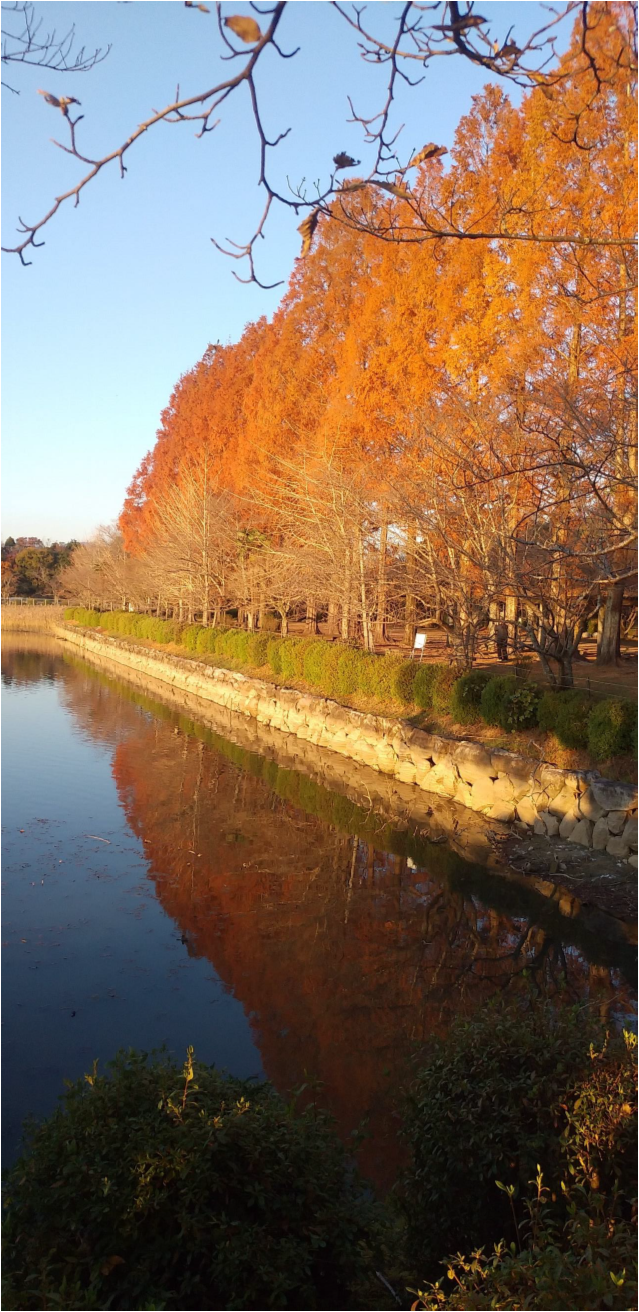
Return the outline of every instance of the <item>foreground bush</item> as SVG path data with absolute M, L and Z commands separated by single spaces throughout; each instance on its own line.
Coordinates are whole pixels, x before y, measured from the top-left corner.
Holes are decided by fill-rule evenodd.
M 183 1072 L 167 1060 L 149 1062 L 144 1055 L 119 1055 L 108 1079 L 95 1074 L 73 1085 L 65 1095 L 64 1106 L 32 1134 L 29 1155 L 18 1162 L 8 1176 L 5 1200 L 4 1306 L 14 1308 L 173 1308 L 178 1309 L 339 1308 L 359 1306 L 350 1290 L 369 1271 L 369 1239 L 376 1232 L 377 1211 L 364 1197 L 341 1146 L 322 1113 L 313 1108 L 298 1114 L 267 1086 L 226 1078 L 210 1067 L 193 1064 L 190 1051 Z
M 469 1021 L 455 1020 L 446 1039 L 433 1041 L 409 1095 L 404 1131 L 412 1157 L 400 1196 L 406 1218 L 408 1251 L 413 1266 L 421 1261 L 423 1274 L 432 1280 L 445 1254 L 516 1239 L 510 1198 L 495 1186 L 496 1179 L 514 1189 L 519 1223 L 523 1219 L 520 1198 L 536 1175 L 538 1162 L 558 1196 L 562 1179 L 578 1169 L 585 1184 L 630 1196 L 636 1137 L 636 1051 L 617 1039 L 604 1046 L 600 1028 L 577 1009 L 554 1013 L 549 1004 L 536 1004 L 529 1009 L 492 1005 Z M 602 1048 L 590 1050 L 590 1040 Z M 579 1129 L 577 1117 L 585 1118 Z
M 565 1090 L 557 1101 L 560 1079 L 549 1089 L 544 1078 L 541 1091 L 551 1092 L 555 1139 L 544 1146 L 557 1161 L 547 1176 L 538 1164 L 528 1182 L 506 1184 L 496 1178 L 494 1192 L 510 1207 L 513 1238 L 458 1254 L 443 1263 L 448 1274 L 418 1291 L 414 1309 L 575 1309 L 626 1309 L 637 1306 L 636 1217 L 636 1136 L 637 1090 L 636 1036 L 628 1033 L 588 1049 L 586 1063 L 571 1071 L 575 1053 L 570 1021 L 558 1023 L 568 1040 L 569 1063 L 563 1074 Z M 514 1100 L 503 1106 L 506 1120 L 517 1114 Z M 489 1085 L 494 1101 L 498 1085 Z M 510 1056 L 516 1060 L 516 1049 L 510 1045 Z M 581 1050 L 586 1055 L 586 1035 Z M 531 1093 L 540 1097 L 535 1084 Z M 477 1090 L 483 1100 L 485 1088 Z
M 446 1261 L 447 1277 L 420 1291 L 412 1308 L 430 1311 L 451 1309 L 565 1309 L 581 1312 L 585 1309 L 629 1309 L 637 1306 L 636 1247 L 636 1227 L 617 1215 L 603 1196 L 573 1184 L 564 1188 L 569 1217 L 558 1223 L 551 1193 L 539 1173 L 536 1194 L 525 1201 L 526 1219 L 520 1228 L 521 1251 L 514 1242 L 509 1248 L 502 1240 L 489 1255 L 480 1250 L 465 1257 L 458 1254 Z

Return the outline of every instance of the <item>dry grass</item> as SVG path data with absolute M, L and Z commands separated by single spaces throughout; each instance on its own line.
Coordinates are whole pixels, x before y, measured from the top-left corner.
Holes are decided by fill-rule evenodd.
M 1 624 L 3 633 L 16 632 L 40 632 L 47 631 L 63 620 L 65 606 L 9 606 L 3 605 L 1 609 Z

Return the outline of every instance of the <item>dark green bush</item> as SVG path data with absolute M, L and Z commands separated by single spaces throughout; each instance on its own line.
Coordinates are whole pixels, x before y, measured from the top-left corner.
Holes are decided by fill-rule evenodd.
M 637 714 L 637 704 L 624 699 L 606 699 L 598 704 L 591 712 L 588 724 L 588 747 L 596 760 L 605 760 L 615 755 L 636 750 Z
M 413 684 L 414 702 L 423 709 L 432 709 L 433 703 L 433 689 L 438 676 L 438 665 L 419 663 Z
M 516 689 L 517 683 L 515 676 L 497 676 L 490 679 L 481 693 L 480 708 L 481 716 L 487 724 L 505 728 L 506 708 L 508 701 Z
M 451 1256 L 446 1262 L 448 1296 L 440 1280 L 420 1292 L 412 1307 L 430 1312 L 455 1312 L 459 1309 L 543 1309 L 558 1308 L 580 1312 L 584 1309 L 625 1309 L 637 1307 L 636 1226 L 617 1216 L 606 1198 L 568 1181 L 564 1197 L 570 1209 L 567 1218 L 558 1223 L 551 1191 L 540 1176 L 538 1195 L 525 1199 L 526 1217 L 519 1230 L 521 1252 L 514 1241 L 509 1247 L 502 1240 L 493 1251 Z
M 268 1085 L 231 1079 L 188 1058 L 182 1072 L 167 1059 L 149 1062 L 143 1053 L 116 1057 L 110 1078 L 94 1075 L 69 1087 L 61 1109 L 31 1135 L 29 1153 L 8 1174 L 5 1196 L 4 1306 L 20 1309 L 48 1307 L 133 1309 L 151 1306 L 177 1309 L 338 1308 L 358 1306 L 349 1290 L 369 1270 L 369 1239 L 376 1233 L 377 1209 L 365 1196 L 325 1115 L 314 1107 L 299 1113 L 279 1099 Z
M 592 700 L 585 694 L 576 689 L 559 691 L 546 691 L 541 697 L 538 707 L 537 716 L 539 727 L 545 732 L 554 732 L 561 743 L 566 747 L 578 749 L 588 747 L 588 723 L 593 704 Z
M 504 699 L 502 727 L 510 731 L 515 731 L 532 727 L 537 724 L 538 708 L 541 692 L 539 685 L 531 681 L 517 680 L 515 689 Z
M 445 1040 L 433 1040 L 410 1094 L 405 1117 L 405 1129 L 412 1160 L 404 1181 L 402 1196 L 411 1257 L 428 1275 L 445 1254 L 512 1236 L 509 1201 L 494 1188 L 496 1178 L 523 1191 L 536 1173 L 537 1162 L 557 1182 L 565 1153 L 557 1123 L 571 1087 L 590 1072 L 589 1039 L 600 1040 L 600 1030 L 578 1010 L 554 1011 L 549 1004 L 538 1002 L 526 1009 L 493 1004 L 469 1020 L 455 1019 Z
M 393 694 L 396 699 L 411 705 L 414 701 L 414 686 L 416 675 L 420 667 L 416 661 L 411 660 L 400 662 L 395 668 L 393 674 Z
M 575 689 L 569 697 L 563 697 L 558 708 L 555 724 L 555 733 L 561 744 L 566 747 L 579 750 L 588 748 L 589 734 L 589 719 L 594 706 L 594 700 L 584 693 Z
M 440 1285 L 428 1287 L 414 1306 L 422 1308 L 564 1308 L 568 1309 L 636 1307 L 636 1223 L 633 1216 L 636 1191 L 637 1113 L 637 1036 L 627 1033 L 588 1047 L 592 1021 L 581 1036 L 581 1059 L 574 1039 L 581 1022 L 575 1012 L 551 1021 L 547 1005 L 534 1041 L 541 1047 L 547 1034 L 559 1069 L 554 1073 L 541 1049 L 538 1060 L 524 1052 L 524 1069 L 530 1076 L 530 1089 L 521 1088 L 522 1110 L 512 1093 L 506 1097 L 506 1087 L 518 1074 L 517 1063 L 523 1043 L 514 1031 L 497 1068 L 488 1054 L 489 1078 L 476 1084 L 477 1103 L 466 1129 L 460 1126 L 460 1145 L 485 1111 L 488 1143 L 497 1139 L 511 1178 L 496 1173 L 492 1201 L 501 1198 L 517 1219 L 516 1241 L 509 1247 L 502 1237 L 492 1253 L 461 1257 L 456 1238 L 457 1256 L 449 1260 L 449 1297 Z M 537 1117 L 539 1151 L 547 1153 L 548 1170 L 536 1165 L 528 1181 L 524 1179 L 525 1159 L 530 1160 L 526 1121 L 536 1105 L 544 1121 Z M 521 1136 L 514 1144 L 514 1160 L 507 1162 L 507 1133 L 496 1126 L 500 1081 L 503 1086 L 502 1118 Z M 461 1084 L 461 1066 L 451 1088 L 467 1104 L 470 1091 Z M 454 1229 L 452 1194 L 448 1203 L 449 1233 Z M 482 1228 L 479 1216 L 474 1217 L 475 1234 Z M 461 1147 L 455 1154 L 457 1171 L 461 1163 Z M 567 1041 L 564 1055 L 559 1044 L 563 1034 Z M 474 1157 L 467 1187 L 472 1190 Z M 474 1079 L 472 1061 L 467 1078 Z M 439 1215 L 440 1201 L 432 1214 Z
M 548 690 L 542 694 L 538 707 L 538 727 L 545 732 L 555 732 L 558 714 L 564 699 L 571 699 L 574 694 L 572 690 L 563 692 Z
M 450 700 L 450 712 L 457 724 L 470 724 L 480 719 L 480 706 L 482 693 L 491 676 L 485 670 L 473 670 L 456 679 L 452 689 Z

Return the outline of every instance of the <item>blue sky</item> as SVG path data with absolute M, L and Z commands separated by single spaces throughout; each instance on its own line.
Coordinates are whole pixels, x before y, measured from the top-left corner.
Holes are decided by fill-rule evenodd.
M 131 476 L 153 441 L 162 411 L 179 376 L 195 363 L 210 342 L 236 341 L 248 321 L 273 312 L 284 289 L 266 292 L 234 280 L 232 263 L 216 251 L 209 238 L 244 240 L 254 226 L 262 204 L 256 185 L 258 152 L 244 88 L 222 113 L 222 125 L 199 142 L 191 125 L 158 125 L 129 153 L 127 176 L 121 181 L 114 165 L 87 188 L 78 209 L 67 205 L 44 231 L 45 247 L 30 254 L 34 264 L 25 270 L 15 256 L 3 255 L 3 537 L 34 534 L 46 539 L 86 538 L 97 525 L 116 518 Z M 119 145 L 139 122 L 172 99 L 178 81 L 182 95 L 206 89 L 222 77 L 214 15 L 187 10 L 180 0 L 79 3 L 35 4 L 47 27 L 62 32 L 75 22 L 79 43 L 91 48 L 113 44 L 108 60 L 86 74 L 58 74 L 16 66 L 4 71 L 19 95 L 3 90 L 3 245 L 13 245 L 16 217 L 40 218 L 54 197 L 78 179 L 80 164 L 50 144 L 64 126 L 60 113 L 46 105 L 37 88 L 82 100 L 81 149 L 94 156 Z M 326 0 L 297 1 L 289 6 L 280 31 L 284 49 L 302 46 L 298 57 L 282 64 L 270 51 L 259 75 L 266 131 L 273 135 L 290 125 L 293 131 L 277 152 L 275 175 L 280 184 L 326 176 L 334 152 L 345 149 L 366 164 L 370 156 L 358 125 L 348 125 L 348 92 L 360 113 L 375 113 L 383 102 L 384 71 L 362 63 L 353 37 Z M 484 73 L 458 58 L 433 61 L 418 88 L 400 91 L 395 117 L 407 152 L 431 140 L 450 146 L 458 122 L 486 81 Z M 259 269 L 264 280 L 287 279 L 300 246 L 295 213 L 280 210 L 272 215 Z M 501 40 L 512 23 L 521 36 L 544 20 L 541 5 L 505 2 L 480 5 Z M 390 25 L 398 4 L 372 4 L 367 12 L 377 25 Z M 247 4 L 229 4 L 224 12 L 251 12 Z

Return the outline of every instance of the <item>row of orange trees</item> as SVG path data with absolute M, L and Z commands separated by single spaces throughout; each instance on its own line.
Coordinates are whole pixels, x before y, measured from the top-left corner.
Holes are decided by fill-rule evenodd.
M 601 659 L 614 659 L 624 590 L 632 579 L 636 469 L 635 286 L 633 188 L 636 157 L 632 61 L 628 57 L 627 5 L 595 5 L 590 41 L 597 52 L 597 85 L 583 75 L 588 55 L 576 39 L 565 56 L 556 86 L 531 92 L 516 109 L 498 87 L 489 84 L 460 123 L 447 172 L 439 159 L 422 165 L 422 204 L 466 232 L 503 228 L 501 239 L 427 240 L 401 196 L 365 189 L 337 202 L 333 220 L 320 220 L 312 253 L 298 262 L 275 318 L 250 324 L 237 344 L 211 347 L 175 387 L 155 441 L 129 487 L 117 534 L 89 546 L 74 558 L 74 592 L 87 602 L 100 597 L 212 623 L 232 605 L 252 630 L 275 612 L 286 635 L 290 616 L 326 617 L 333 631 L 372 650 L 391 618 L 401 618 L 409 633 L 419 614 L 446 616 L 458 666 L 471 667 L 488 618 L 520 619 L 548 674 L 571 683 L 571 665 L 587 620 L 601 611 Z M 564 240 L 569 215 L 573 240 Z

